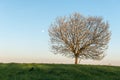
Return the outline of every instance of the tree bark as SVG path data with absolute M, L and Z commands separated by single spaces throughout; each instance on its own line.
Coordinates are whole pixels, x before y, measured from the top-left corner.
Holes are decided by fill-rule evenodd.
M 78 56 L 75 56 L 75 64 L 78 64 Z

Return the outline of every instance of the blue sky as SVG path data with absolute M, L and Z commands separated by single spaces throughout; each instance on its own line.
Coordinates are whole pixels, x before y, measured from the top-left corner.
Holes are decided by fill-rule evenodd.
M 120 15 L 120 0 L 71 0 L 0 0 L 0 62 L 49 62 L 72 63 L 75 61 L 74 60 L 64 57 L 60 55 L 55 55 L 50 52 L 49 45 L 49 38 L 48 33 L 47 31 L 51 23 L 54 22 L 55 18 L 59 16 L 67 16 L 75 12 L 78 12 L 85 16 L 90 16 L 88 15 L 95 16 L 101 16 L 106 20 L 108 21 L 110 25 L 110 29 L 112 33 L 111 39 L 110 41 L 109 48 L 106 52 L 107 56 L 101 61 L 98 62 L 90 61 L 89 60 L 85 62 L 86 61 L 81 62 L 84 63 L 107 64 L 120 65 L 120 58 L 119 60 L 120 54 L 119 46 L 120 44 L 120 36 L 119 38 L 120 32 L 120 21 L 119 23 Z M 44 31 L 44 32 L 41 31 L 45 30 Z

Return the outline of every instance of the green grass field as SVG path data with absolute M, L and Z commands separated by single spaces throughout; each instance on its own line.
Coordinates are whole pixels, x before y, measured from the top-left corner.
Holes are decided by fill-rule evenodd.
M 66 64 L 17 64 L 13 63 L 5 64 L 0 63 L 0 80 L 120 80 L 120 67 L 112 66 L 107 66 L 91 65 L 82 65 Z

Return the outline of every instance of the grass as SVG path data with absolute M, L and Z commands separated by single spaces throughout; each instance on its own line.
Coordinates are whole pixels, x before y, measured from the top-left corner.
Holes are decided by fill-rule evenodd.
M 82 65 L 66 64 L 18 64 L 12 63 L 6 64 L 0 63 L 0 80 L 120 80 L 120 67 L 114 66 L 108 66 L 92 65 Z

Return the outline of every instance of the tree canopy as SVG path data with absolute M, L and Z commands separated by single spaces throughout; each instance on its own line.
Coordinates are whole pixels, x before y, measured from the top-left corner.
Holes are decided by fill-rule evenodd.
M 70 57 L 75 58 L 75 64 L 79 63 L 78 62 L 78 59 L 88 59 L 101 60 L 105 55 L 105 50 L 107 49 L 111 34 L 111 32 L 109 30 L 109 26 L 108 22 L 106 22 L 100 17 L 96 17 L 92 16 L 86 17 L 78 13 L 75 13 L 69 16 L 60 17 L 56 18 L 55 22 L 51 24 L 51 26 L 48 31 L 49 33 L 51 44 L 52 52 L 56 54 L 61 54 L 65 56 L 69 56 Z

